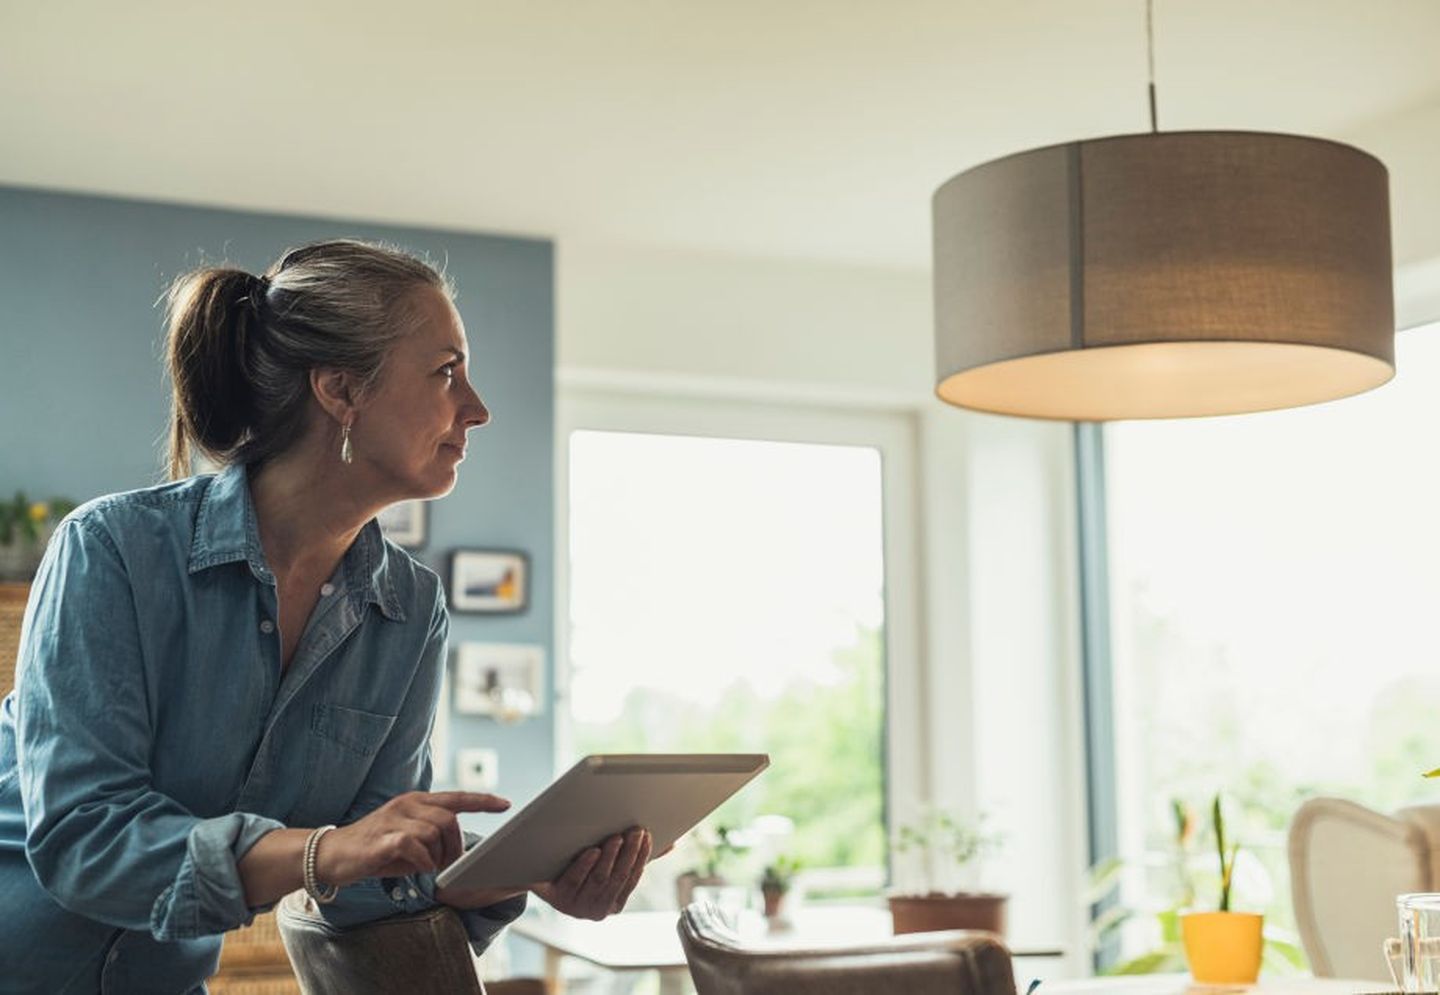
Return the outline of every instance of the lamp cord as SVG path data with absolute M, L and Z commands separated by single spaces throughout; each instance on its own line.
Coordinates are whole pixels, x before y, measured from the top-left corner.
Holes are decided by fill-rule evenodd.
M 1146 18 L 1147 40 L 1148 70 L 1149 76 L 1148 89 L 1150 120 L 1151 129 L 1152 133 L 1158 133 L 1154 61 L 1153 1 L 1146 0 Z

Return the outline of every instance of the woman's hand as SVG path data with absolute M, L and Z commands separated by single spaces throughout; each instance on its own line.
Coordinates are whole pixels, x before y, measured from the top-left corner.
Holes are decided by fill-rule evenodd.
M 577 918 L 600 920 L 621 911 L 639 881 L 651 854 L 653 840 L 649 832 L 637 827 L 622 835 L 612 836 L 599 845 L 583 851 L 556 880 L 534 886 L 534 892 L 557 910 Z
M 399 795 L 355 823 L 331 831 L 321 839 L 316 856 L 316 877 L 325 885 L 344 886 L 368 877 L 400 877 L 412 874 L 438 871 L 460 856 L 464 848 L 456 812 L 503 812 L 511 806 L 508 800 L 489 794 L 454 791 L 440 792 L 411 792 Z

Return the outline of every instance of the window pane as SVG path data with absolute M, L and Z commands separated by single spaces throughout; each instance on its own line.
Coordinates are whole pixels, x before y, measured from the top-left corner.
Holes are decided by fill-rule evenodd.
M 811 866 L 880 866 L 884 861 L 883 792 L 884 631 L 881 462 L 874 448 L 578 430 L 570 438 L 570 689 L 567 702 L 574 752 L 677 751 L 763 751 L 772 754 L 772 767 L 721 812 L 720 821 L 736 826 L 768 813 L 794 820 L 793 834 L 783 847 Z
M 1433 328 L 1398 337 L 1398 379 L 1371 394 L 1319 407 L 1230 418 L 1111 425 L 1106 434 L 1117 747 L 1124 845 L 1133 859 L 1148 851 L 1150 900 L 1162 903 L 1177 891 L 1170 799 L 1188 800 L 1208 825 L 1208 800 L 1220 790 L 1232 801 L 1233 833 L 1254 860 L 1237 868 L 1236 908 L 1267 912 L 1274 922 L 1292 926 L 1284 835 L 1294 810 L 1307 795 L 1336 794 L 1385 810 L 1436 793 L 1418 775 L 1440 763 L 1440 725 L 1431 717 L 1440 689 L 1431 620 L 1440 598 L 1440 462 L 1433 457 L 1433 437 L 1440 422 L 1440 337 Z M 1202 906 L 1215 900 L 1214 849 L 1201 844 L 1191 862 Z

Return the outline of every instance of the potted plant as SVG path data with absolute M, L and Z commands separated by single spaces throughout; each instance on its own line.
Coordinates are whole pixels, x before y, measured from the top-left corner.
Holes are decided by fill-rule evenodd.
M 897 872 L 897 887 L 888 898 L 896 934 L 953 929 L 982 930 L 1004 935 L 1007 895 L 969 888 L 977 874 L 980 862 L 1000 845 L 1000 837 L 983 829 L 983 816 L 972 822 L 945 810 L 929 809 L 916 821 L 899 827 L 892 845 L 897 858 L 908 858 L 925 869 L 920 888 L 908 887 Z
M 1197 888 L 1195 842 L 1198 836 L 1197 819 L 1191 805 L 1177 797 L 1169 802 L 1173 823 L 1167 862 L 1170 868 L 1161 894 L 1141 908 L 1119 902 L 1120 879 L 1128 863 L 1116 857 L 1105 861 L 1091 870 L 1089 903 L 1097 908 L 1090 930 L 1092 948 L 1108 946 L 1118 955 L 1120 930 L 1129 922 L 1152 918 L 1151 934 L 1157 938 L 1149 948 L 1109 963 L 1100 974 L 1125 975 L 1184 972 L 1188 965 L 1181 933 L 1181 916 L 1194 907 Z M 1307 962 L 1295 938 L 1278 927 L 1266 926 L 1263 966 L 1281 973 L 1304 971 Z
M 799 866 L 799 860 L 781 855 L 764 867 L 760 883 L 761 891 L 764 903 L 764 913 L 767 919 L 775 920 L 780 918 L 785 897 L 789 893 Z
M 11 500 L 0 500 L 0 580 L 30 581 L 37 570 L 47 542 L 56 525 L 74 506 L 73 502 L 60 498 L 37 502 L 30 501 L 23 492 L 17 492 Z
M 679 874 L 675 880 L 677 906 L 682 909 L 692 902 L 695 887 L 723 887 L 729 884 L 723 873 L 728 864 L 743 849 L 736 840 L 732 828 L 722 824 L 715 827 L 713 831 L 702 826 L 686 840 L 696 852 L 697 864 Z
M 1218 910 L 1213 912 L 1192 912 L 1180 916 L 1181 933 L 1187 960 L 1194 980 L 1200 984 L 1252 984 L 1257 980 L 1262 958 L 1264 916 L 1259 914 L 1231 911 L 1231 885 L 1239 844 L 1232 845 L 1227 849 L 1221 799 L 1217 794 L 1212 805 L 1212 822 L 1220 864 L 1220 898 Z

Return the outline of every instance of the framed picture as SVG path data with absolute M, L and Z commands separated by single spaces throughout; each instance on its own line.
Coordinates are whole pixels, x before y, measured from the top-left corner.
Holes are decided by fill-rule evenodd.
M 524 552 L 501 550 L 456 550 L 451 553 L 450 572 L 450 604 L 455 611 L 482 613 L 517 613 L 525 610 L 528 605 L 528 558 Z
M 414 500 L 396 503 L 386 508 L 376 518 L 384 535 L 392 541 L 408 549 L 416 549 L 422 547 L 426 542 L 427 502 Z
M 525 644 L 461 642 L 455 652 L 455 708 L 457 713 L 487 715 L 503 723 L 517 722 L 543 710 L 545 651 L 541 645 Z

